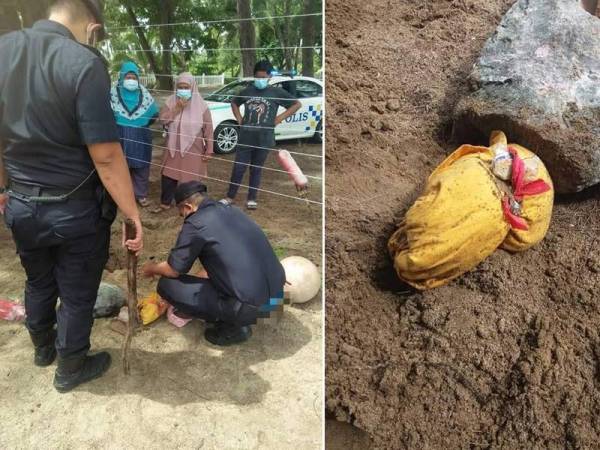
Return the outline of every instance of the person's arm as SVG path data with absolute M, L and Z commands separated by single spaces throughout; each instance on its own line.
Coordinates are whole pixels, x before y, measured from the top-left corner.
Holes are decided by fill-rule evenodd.
M 147 126 L 148 128 L 151 127 L 156 123 L 158 119 L 159 113 L 157 112 L 149 121 L 149 122 Z
M 90 156 L 103 185 L 126 217 L 134 221 L 136 228 L 136 238 L 132 240 L 125 240 L 125 225 L 123 225 L 123 245 L 131 251 L 139 253 L 143 246 L 143 233 L 138 210 L 135 201 L 131 179 L 120 141 L 119 133 L 110 102 L 110 78 L 101 58 L 94 58 L 81 72 L 77 79 L 75 88 L 76 94 L 75 111 L 77 123 L 82 142 L 88 148 Z
M 302 106 L 301 102 L 297 100 L 296 101 L 275 119 L 275 124 L 276 126 L 283 122 L 284 121 L 289 117 L 295 114 Z
M 203 159 L 206 161 L 210 159 L 210 157 L 214 152 L 214 128 L 212 118 L 212 114 L 208 108 L 203 115 L 203 135 L 205 144 L 204 151 Z
M 240 110 L 241 105 L 245 103 L 245 97 L 247 93 L 248 88 L 244 88 L 237 96 L 233 96 L 230 101 L 231 105 L 232 111 L 237 122 L 240 127 L 243 123 L 243 117 Z
M 3 144 L 0 139 L 0 188 L 6 188 L 8 183 L 8 177 L 5 170 L 3 156 Z M 0 214 L 3 215 L 8 201 L 8 195 L 5 193 L 0 194 Z
M 239 125 L 242 125 L 243 119 L 242 115 L 241 114 L 239 106 L 235 101 L 232 101 L 231 104 L 232 111 L 236 120 Z
M 177 278 L 181 275 L 171 267 L 168 262 L 163 262 L 159 263 L 147 262 L 142 268 L 142 272 L 144 277 L 148 278 L 152 278 L 156 276 L 164 277 L 169 278 Z
M 120 142 L 92 144 L 88 145 L 89 152 L 102 183 L 126 218 L 134 221 L 136 228 L 136 238 L 124 242 L 125 246 L 130 250 L 137 253 L 143 248 L 143 232 L 139 212 L 135 200 L 129 169 Z
M 187 274 L 192 268 L 194 263 L 199 257 L 205 244 L 204 240 L 194 225 L 185 221 L 180 232 L 175 245 L 172 249 L 166 262 L 162 262 L 158 264 L 150 262 L 144 265 L 142 269 L 144 276 L 151 277 L 158 275 L 170 278 L 176 278 L 183 274 Z
M 181 99 L 177 99 L 176 105 L 172 108 L 165 104 L 161 110 L 159 116 L 159 118 L 162 124 L 167 126 L 174 121 L 177 116 L 182 112 L 186 105 L 187 105 L 188 101 Z

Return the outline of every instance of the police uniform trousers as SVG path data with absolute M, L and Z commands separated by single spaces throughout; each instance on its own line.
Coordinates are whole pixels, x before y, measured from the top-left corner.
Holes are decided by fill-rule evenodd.
M 84 200 L 69 200 L 58 203 L 40 203 L 29 201 L 24 197 L 11 194 L 5 213 L 5 222 L 11 230 L 27 278 L 25 290 L 26 325 L 31 332 L 43 332 L 57 324 L 56 351 L 63 357 L 88 351 L 90 344 L 90 335 L 93 322 L 93 311 L 103 270 L 108 259 L 112 218 L 103 218 L 100 202 L 94 199 Z M 57 298 L 61 301 L 57 310 Z
M 259 311 L 258 307 L 242 302 L 234 298 L 228 297 L 219 292 L 210 280 L 189 275 L 183 275 L 174 279 L 163 277 L 159 280 L 157 288 L 158 294 L 172 305 L 176 310 L 193 317 L 205 320 L 210 323 L 222 322 L 239 326 L 244 326 L 256 324 L 257 317 L 259 317 Z

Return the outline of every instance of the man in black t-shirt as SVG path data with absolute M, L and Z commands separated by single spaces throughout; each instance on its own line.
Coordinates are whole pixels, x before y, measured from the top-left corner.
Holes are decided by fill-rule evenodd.
M 247 209 L 257 209 L 257 189 L 260 185 L 262 168 L 268 156 L 269 151 L 275 146 L 275 135 L 274 128 L 279 124 L 297 112 L 302 106 L 300 102 L 292 96 L 284 89 L 269 85 L 272 69 L 271 65 L 267 60 L 256 63 L 254 73 L 255 79 L 253 84 L 249 86 L 232 99 L 231 106 L 235 117 L 240 125 L 240 133 L 235 162 L 232 172 L 229 190 L 225 199 L 220 201 L 225 204 L 233 203 L 246 170 L 249 166 L 250 177 L 249 182 L 250 187 L 247 200 Z M 286 108 L 285 112 L 277 116 L 279 106 Z M 243 119 L 239 110 L 244 104 L 244 114 Z

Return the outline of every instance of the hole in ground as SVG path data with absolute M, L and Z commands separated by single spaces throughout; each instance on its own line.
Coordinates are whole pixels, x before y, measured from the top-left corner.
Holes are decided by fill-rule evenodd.
M 368 434 L 362 430 L 348 423 L 336 421 L 338 420 L 328 418 L 326 421 L 326 434 L 325 432 L 326 448 L 329 450 L 369 450 L 373 448 L 372 443 Z

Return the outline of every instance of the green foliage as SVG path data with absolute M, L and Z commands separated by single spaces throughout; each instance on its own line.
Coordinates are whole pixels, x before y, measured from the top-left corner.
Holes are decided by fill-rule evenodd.
M 216 74 L 225 73 L 228 78 L 240 75 L 241 59 L 239 37 L 239 25 L 236 21 L 205 24 L 176 25 L 181 22 L 200 21 L 216 21 L 237 18 L 237 0 L 172 0 L 168 1 L 144 0 L 107 0 L 105 10 L 110 40 L 101 47 L 113 70 L 117 72 L 123 60 L 130 59 L 135 61 L 147 72 L 168 70 L 163 57 L 170 58 L 171 72 L 176 73 L 187 70 L 197 74 Z M 257 52 L 257 58 L 269 58 L 276 67 L 283 69 L 301 68 L 301 50 L 282 50 L 276 48 L 304 45 L 322 45 L 322 16 L 315 16 L 316 42 L 310 43 L 302 42 L 302 17 L 254 21 L 257 46 L 273 49 Z M 269 17 L 294 14 L 303 14 L 303 0 L 252 0 L 253 17 Z M 144 51 L 140 37 L 132 25 L 132 19 L 127 11 L 126 5 L 132 9 L 138 22 L 143 25 L 164 23 L 165 9 L 169 9 L 171 26 L 147 27 L 140 28 L 152 52 Z M 320 68 L 322 64 L 322 52 L 318 49 L 315 53 L 315 68 Z M 166 55 L 161 52 L 161 38 L 170 44 Z M 321 0 L 314 1 L 317 12 L 321 11 Z M 155 61 L 154 68 L 150 60 L 153 56 Z

